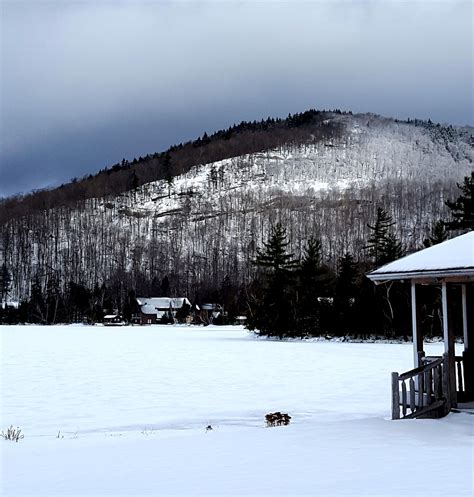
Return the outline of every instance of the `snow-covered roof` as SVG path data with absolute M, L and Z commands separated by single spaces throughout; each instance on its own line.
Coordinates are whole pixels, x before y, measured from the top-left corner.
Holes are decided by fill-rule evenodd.
M 170 306 L 174 309 L 178 309 L 182 307 L 186 303 L 187 305 L 191 305 L 189 300 L 185 297 L 175 298 L 164 297 L 158 298 L 145 298 L 139 297 L 136 302 L 141 306 L 151 306 L 154 309 L 169 310 Z M 142 307 L 142 311 L 148 314 L 153 312 L 143 311 L 143 307 Z
M 419 251 L 378 268 L 367 275 L 370 280 L 379 281 L 428 277 L 440 278 L 453 276 L 474 277 L 474 230 L 465 234 Z
M 220 304 L 214 303 L 204 303 L 201 305 L 201 309 L 203 310 L 212 311 L 217 310 L 221 310 L 221 308 Z
M 141 312 L 144 314 L 156 315 L 156 309 L 154 306 L 147 304 L 143 304 L 145 305 L 141 306 Z

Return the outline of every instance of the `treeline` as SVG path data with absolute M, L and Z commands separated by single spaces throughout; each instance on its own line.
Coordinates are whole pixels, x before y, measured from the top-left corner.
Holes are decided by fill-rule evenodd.
M 52 303 L 52 311 L 42 304 L 41 311 L 30 312 L 27 317 L 44 323 L 68 320 L 69 282 L 82 286 L 90 294 L 104 286 L 114 308 L 121 311 L 131 289 L 141 296 L 167 295 L 158 288 L 166 277 L 170 285 L 169 296 L 187 296 L 193 303 L 224 302 L 221 289 L 231 285 L 233 301 L 224 304 L 240 314 L 247 310 L 246 298 L 259 267 L 253 264 L 259 243 L 268 238 L 271 228 L 279 222 L 288 229 L 289 251 L 299 260 L 304 257 L 306 240 L 313 236 L 319 240 L 325 264 L 336 273 L 339 259 L 347 252 L 357 255 L 361 266 L 365 263 L 361 255 L 371 235 L 368 226 L 375 223 L 378 205 L 393 216 L 395 234 L 408 250 L 419 247 L 434 221 L 447 218 L 448 208 L 443 201 L 457 197 L 456 181 L 472 170 L 473 150 L 464 135 L 450 143 L 451 152 L 447 153 L 444 141 L 434 141 L 426 129 L 372 116 L 341 116 L 332 113 L 330 119 L 345 124 L 342 138 L 330 134 L 331 126 L 321 119 L 326 115 L 316 111 L 288 117 L 284 128 L 306 136 L 307 143 L 276 148 L 262 153 L 238 157 L 194 169 L 187 174 L 169 181 L 152 182 L 119 196 L 87 200 L 83 204 L 38 211 L 0 224 L 0 267 L 3 263 L 11 276 L 10 301 L 29 301 L 36 284 L 44 299 Z M 310 137 L 312 126 L 329 132 L 321 143 Z M 208 145 L 195 146 L 195 150 L 218 145 L 224 138 L 215 139 L 203 136 Z M 269 127 L 283 123 L 268 120 L 251 126 Z M 235 133 L 257 132 L 243 127 Z
M 339 259 L 336 272 L 323 261 L 320 240 L 311 237 L 307 242 L 303 259 L 297 261 L 287 249 L 289 244 L 285 228 L 280 223 L 274 228 L 268 241 L 258 253 L 255 263 L 259 270 L 259 277 L 254 281 L 248 302 L 248 328 L 264 336 L 301 338 L 321 335 L 366 337 L 370 335 L 407 339 L 411 332 L 410 285 L 406 282 L 391 283 L 376 286 L 365 276 L 367 272 L 397 259 L 405 255 L 405 249 L 396 235 L 392 218 L 383 208 L 378 208 L 376 223 L 369 226 L 371 233 L 364 251 L 357 260 L 353 254 L 346 253 Z M 447 202 L 453 214 L 453 220 L 449 222 L 439 221 L 434 225 L 430 236 L 424 240 L 424 248 L 445 241 L 448 237 L 448 230 L 474 230 L 473 206 L 474 190 L 474 172 L 461 187 L 463 193 L 456 202 Z M 421 325 L 423 336 L 430 337 L 441 335 L 442 325 L 440 288 L 426 286 L 419 289 L 419 298 L 423 319 Z
M 91 198 L 101 198 L 115 195 L 135 189 L 146 183 L 158 180 L 169 180 L 188 171 L 194 166 L 270 149 L 287 144 L 305 142 L 311 134 L 313 140 L 320 140 L 339 136 L 343 130 L 342 125 L 336 120 L 329 118 L 346 113 L 338 109 L 331 111 L 311 109 L 302 113 L 290 114 L 286 119 L 272 118 L 250 122 L 244 121 L 209 135 L 205 133 L 196 140 L 171 146 L 168 150 L 143 156 L 129 160 L 124 159 L 120 162 L 101 170 L 96 174 L 73 180 L 56 188 L 40 190 L 24 195 L 19 195 L 0 200 L 0 224 L 12 219 L 45 210 L 66 206 L 72 206 Z
M 364 275 L 369 271 L 389 263 L 405 255 L 405 248 L 397 236 L 392 217 L 382 208 L 378 208 L 375 224 L 368 226 L 371 235 L 357 260 L 353 254 L 346 253 L 339 259 L 336 272 L 324 262 L 319 239 L 311 238 L 307 241 L 303 258 L 298 262 L 288 250 L 289 244 L 285 228 L 279 224 L 273 229 L 270 238 L 257 253 L 255 264 L 259 269 L 259 277 L 254 281 L 249 300 L 248 328 L 264 336 L 287 337 L 306 337 L 323 335 L 342 336 L 350 335 L 357 336 L 378 335 L 390 338 L 401 337 L 407 339 L 411 332 L 410 283 L 392 282 L 376 286 Z M 423 242 L 425 248 L 447 241 L 449 231 L 459 232 L 474 229 L 474 172 L 459 185 L 461 193 L 456 201 L 446 201 L 453 219 L 447 222 L 440 220 L 434 224 L 431 233 Z M 427 286 L 419 289 L 419 298 L 423 319 L 421 325 L 423 336 L 430 337 L 441 335 L 442 325 L 440 288 Z
M 404 256 L 407 250 L 397 235 L 395 223 L 385 209 L 378 207 L 375 222 L 368 225 L 369 234 L 362 252 L 356 255 L 347 252 L 340 257 L 335 268 L 331 267 L 326 259 L 319 239 L 311 236 L 305 243 L 302 257 L 297 258 L 289 250 L 290 245 L 285 227 L 280 222 L 274 226 L 268 239 L 256 252 L 254 277 L 242 284 L 226 276 L 220 284 L 213 286 L 203 281 L 194 288 L 194 303 L 215 302 L 223 308 L 225 317 L 220 323 L 232 323 L 237 315 L 246 315 L 248 328 L 264 336 L 287 337 L 306 337 L 323 335 L 364 337 L 371 335 L 408 338 L 411 332 L 410 290 L 407 283 L 392 283 L 376 286 L 366 278 L 366 272 Z M 45 291 L 38 280 L 33 281 L 30 296 L 17 307 L 0 307 L 0 323 L 14 323 L 25 322 L 46 324 L 102 321 L 104 314 L 119 313 L 129 322 L 137 311 L 136 296 L 179 296 L 177 283 L 166 276 L 162 279 L 140 280 L 133 287 L 121 278 L 91 289 L 82 284 L 70 282 L 64 291 L 58 279 L 50 278 Z M 474 229 L 474 172 L 459 185 L 460 195 L 456 200 L 446 202 L 451 214 L 451 220 L 434 222 L 430 233 L 423 242 L 424 248 L 446 241 L 450 232 L 458 233 Z M 428 286 L 420 288 L 419 300 L 423 309 L 422 333 L 428 337 L 440 335 L 442 327 L 440 289 Z M 11 277 L 7 267 L 3 265 L 0 274 L 0 287 L 3 302 L 7 302 Z
M 0 306 L 0 324 L 16 324 L 27 323 L 48 325 L 82 323 L 88 324 L 101 323 L 106 315 L 115 314 L 120 315 L 125 322 L 132 323 L 133 317 L 139 315 L 139 307 L 135 298 L 146 296 L 162 297 L 173 296 L 185 296 L 176 293 L 167 275 L 161 281 L 142 282 L 137 290 L 117 280 L 90 288 L 81 283 L 69 282 L 64 289 L 57 279 L 49 279 L 45 289 L 37 279 L 32 283 L 30 296 L 13 305 L 8 299 L 9 276 L 7 270 L 3 267 L 0 285 L 3 296 Z M 216 324 L 235 324 L 237 316 L 244 314 L 246 309 L 245 288 L 233 284 L 227 276 L 218 288 L 212 289 L 203 283 L 196 288 L 198 299 L 193 301 L 191 311 L 205 303 L 215 303 L 222 311 L 216 320 L 212 320 Z M 211 320 L 198 315 L 196 321 L 200 323 L 209 324 Z M 180 320 L 179 312 L 175 319 Z
M 388 214 L 379 207 L 376 224 L 372 226 L 373 235 L 367 242 L 366 251 L 357 258 L 353 254 L 345 253 L 339 260 L 335 271 L 325 262 L 319 239 L 311 238 L 307 241 L 302 259 L 297 261 L 289 251 L 286 230 L 278 223 L 254 262 L 259 269 L 259 275 L 253 284 L 249 300 L 248 327 L 261 335 L 281 338 L 290 337 L 298 338 L 324 335 L 337 336 L 364 336 L 372 335 L 409 338 L 410 332 L 410 309 L 408 289 L 403 285 L 376 288 L 364 275 L 370 270 L 403 255 L 403 249 L 392 228 L 393 222 Z M 429 335 L 436 334 L 440 329 L 436 318 L 426 325 L 430 330 Z

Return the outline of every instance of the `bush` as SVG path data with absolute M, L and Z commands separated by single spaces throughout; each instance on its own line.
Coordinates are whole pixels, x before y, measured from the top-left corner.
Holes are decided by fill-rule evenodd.
M 286 413 L 276 412 L 274 413 L 270 413 L 265 416 L 265 419 L 267 427 L 272 427 L 284 425 L 286 426 L 290 423 L 291 417 Z
M 0 437 L 1 437 L 5 440 L 9 440 L 13 441 L 18 442 L 19 440 L 24 438 L 24 436 L 21 432 L 21 429 L 17 428 L 13 428 L 13 424 L 8 428 L 6 433 L 2 430 Z

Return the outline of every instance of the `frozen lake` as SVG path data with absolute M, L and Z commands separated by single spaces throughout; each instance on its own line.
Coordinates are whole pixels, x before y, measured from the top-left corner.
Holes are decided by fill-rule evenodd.
M 390 373 L 412 368 L 412 344 L 364 344 L 321 342 L 283 342 L 257 339 L 239 327 L 131 327 L 115 328 L 72 326 L 41 327 L 37 326 L 7 327 L 1 329 L 1 430 L 12 424 L 21 428 L 26 438 L 19 443 L 1 442 L 2 495 L 34 494 L 39 495 L 139 495 L 310 495 L 415 494 L 430 487 L 430 495 L 471 495 L 473 487 L 473 416 L 455 413 L 442 420 L 390 421 Z M 277 410 L 287 412 L 294 418 L 288 427 L 264 428 L 264 414 Z M 442 354 L 442 343 L 426 346 L 429 355 Z M 212 425 L 213 431 L 205 432 L 206 425 Z M 422 471 L 415 461 L 423 461 Z

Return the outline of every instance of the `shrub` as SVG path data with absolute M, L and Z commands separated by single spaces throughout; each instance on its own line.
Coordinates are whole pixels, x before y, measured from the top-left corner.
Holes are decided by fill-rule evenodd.
M 24 436 L 21 432 L 21 429 L 18 428 L 14 429 L 12 424 L 7 430 L 6 433 L 2 430 L 0 437 L 1 437 L 5 440 L 9 440 L 13 441 L 18 442 L 19 440 L 24 438 Z
M 292 417 L 287 414 L 287 413 L 276 412 L 274 413 L 270 413 L 265 416 L 265 419 L 267 427 L 271 427 L 285 425 L 285 426 L 289 424 Z

